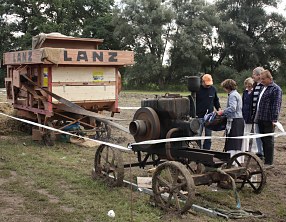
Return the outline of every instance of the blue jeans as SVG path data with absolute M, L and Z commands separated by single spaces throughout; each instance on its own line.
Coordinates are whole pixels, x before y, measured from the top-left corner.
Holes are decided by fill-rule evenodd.
M 204 127 L 204 120 L 203 118 L 199 118 L 200 126 L 200 127 L 198 131 L 198 136 L 202 136 L 203 129 L 205 132 L 205 136 L 212 136 L 212 132 L 211 130 Z M 211 148 L 211 140 L 209 139 L 205 139 L 203 144 L 203 148 L 202 146 L 202 142 L 203 141 L 199 140 L 197 142 L 200 148 L 207 149 L 205 150 L 210 150 Z

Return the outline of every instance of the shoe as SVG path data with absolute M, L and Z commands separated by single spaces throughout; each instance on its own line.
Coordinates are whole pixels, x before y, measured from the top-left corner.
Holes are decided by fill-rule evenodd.
M 264 164 L 264 168 L 266 169 L 270 169 L 274 168 L 274 165 L 272 164 Z

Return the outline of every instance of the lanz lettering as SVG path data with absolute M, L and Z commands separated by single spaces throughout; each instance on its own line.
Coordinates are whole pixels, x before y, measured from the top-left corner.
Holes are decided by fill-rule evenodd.
M 13 62 L 16 63 L 31 62 L 32 62 L 32 51 L 23 51 L 21 52 L 13 53 Z
M 116 62 L 118 61 L 117 56 L 117 52 L 105 52 L 105 53 L 102 51 L 94 51 L 90 53 L 89 53 L 85 51 L 78 51 L 75 56 L 74 53 L 72 56 L 66 49 L 64 52 L 64 61 L 68 61 L 87 62 L 104 62 L 104 58 L 107 57 L 107 61 L 110 62 Z

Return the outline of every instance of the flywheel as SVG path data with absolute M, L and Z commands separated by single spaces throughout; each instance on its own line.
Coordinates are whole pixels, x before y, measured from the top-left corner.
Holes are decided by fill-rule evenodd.
M 160 138 L 160 121 L 158 116 L 154 109 L 153 109 L 149 107 L 140 107 L 142 108 L 138 109 L 134 115 L 133 120 L 130 124 L 129 127 L 130 132 L 133 136 L 136 142 L 140 142 L 143 141 L 156 139 Z

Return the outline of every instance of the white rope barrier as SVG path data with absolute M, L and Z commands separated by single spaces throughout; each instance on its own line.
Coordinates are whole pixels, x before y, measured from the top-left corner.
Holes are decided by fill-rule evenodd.
M 23 122 L 36 126 L 40 127 L 53 131 L 72 136 L 87 140 L 93 141 L 102 144 L 125 151 L 131 151 L 132 144 L 133 145 L 146 145 L 163 143 L 168 142 L 190 141 L 202 140 L 209 139 L 229 139 L 227 138 L 236 139 L 247 139 L 245 138 L 253 139 L 270 136 L 274 136 L 277 137 L 282 136 L 286 136 L 286 132 L 285 132 L 283 127 L 280 122 L 276 124 L 280 132 L 269 133 L 265 134 L 252 134 L 241 136 L 234 137 L 216 136 L 203 136 L 183 137 L 173 138 L 163 139 L 149 140 L 140 142 L 130 143 L 127 148 L 119 145 L 106 142 L 74 134 L 47 126 L 27 120 L 19 118 L 0 112 L 0 115 L 4 116 Z
M 286 136 L 286 133 L 284 132 L 280 132 L 282 133 L 276 133 L 258 134 L 253 134 L 242 136 L 233 137 L 217 136 L 202 136 L 186 137 L 172 138 L 166 139 L 150 140 L 136 143 L 130 144 L 133 145 L 140 145 L 155 144 L 169 142 L 170 142 L 189 141 L 211 139 L 247 139 L 245 138 L 253 139 L 270 136 L 274 136 L 277 137 L 282 136 Z
M 102 141 L 93 139 L 86 137 L 70 133 L 69 132 L 57 129 L 37 123 L 27 120 L 19 118 L 5 114 L 1 112 L 0 111 L 0 115 L 8 117 L 18 121 L 25 122 L 25 123 L 40 127 L 53 131 L 68 135 L 76 137 L 83 139 L 92 141 L 112 147 L 125 151 L 131 151 L 130 148 L 128 148 L 118 145 Z
M 142 107 L 119 107 L 119 109 L 126 110 L 137 110 Z

